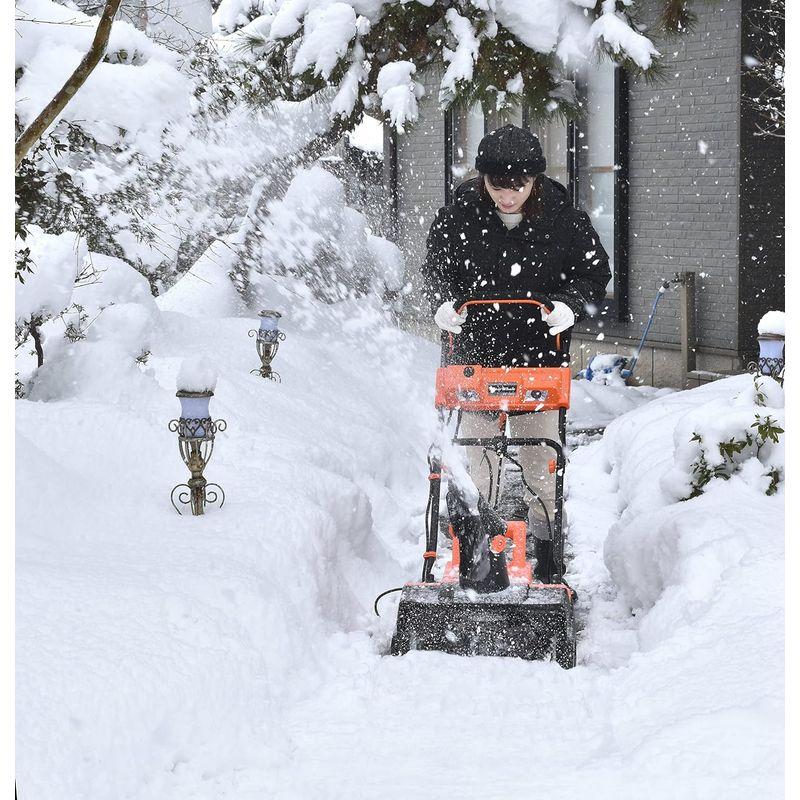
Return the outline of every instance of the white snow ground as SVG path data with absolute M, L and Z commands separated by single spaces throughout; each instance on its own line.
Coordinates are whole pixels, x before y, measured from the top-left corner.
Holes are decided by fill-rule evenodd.
M 78 357 L 84 342 L 44 368 L 32 400 L 17 401 L 17 778 L 20 798 L 301 798 L 405 798 L 428 791 L 448 797 L 697 798 L 780 798 L 782 785 L 783 541 L 782 495 L 767 498 L 736 478 L 687 503 L 671 504 L 657 491 L 658 477 L 672 466 L 672 432 L 681 416 L 704 399 L 733 392 L 748 376 L 660 398 L 612 423 L 603 439 L 573 452 L 568 474 L 572 582 L 580 593 L 579 667 L 567 672 L 553 664 L 415 653 L 398 659 L 386 656 L 397 596 L 385 599 L 380 620 L 371 615 L 373 597 L 419 572 L 426 482 L 425 454 L 436 421 L 431 409 L 436 347 L 337 307 L 301 314 L 285 307 L 286 338 L 276 360 L 281 386 L 248 374 L 258 364 L 248 332 L 256 318 L 192 318 L 163 308 L 146 371 L 132 365 L 100 370 Z M 176 515 L 168 491 L 187 475 L 166 422 L 176 415 L 175 380 L 181 360 L 203 354 L 221 369 L 211 412 L 228 421 L 206 473 L 227 490 L 226 504 L 201 518 Z M 624 570 L 609 574 L 609 564 L 632 563 L 656 599 L 633 613 L 627 598 L 634 590 Z M 652 547 L 636 547 L 635 525 Z

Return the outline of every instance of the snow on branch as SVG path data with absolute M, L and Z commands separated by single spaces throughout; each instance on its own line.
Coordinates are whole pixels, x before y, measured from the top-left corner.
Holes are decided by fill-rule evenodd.
M 292 74 L 299 75 L 312 68 L 314 75 L 327 79 L 340 60 L 347 54 L 350 43 L 356 35 L 356 15 L 352 7 L 342 2 L 336 2 L 323 9 L 313 9 L 309 12 L 305 21 L 305 34 L 301 40 L 292 67 Z
M 424 95 L 424 87 L 411 77 L 416 73 L 416 66 L 411 61 L 394 61 L 381 68 L 377 81 L 377 93 L 381 100 L 381 108 L 388 115 L 390 124 L 401 133 L 406 122 L 415 122 L 418 115 L 417 100 Z
M 305 99 L 327 85 L 334 88 L 336 98 L 329 111 L 331 119 L 358 115 L 362 109 L 380 106 L 388 122 L 401 132 L 417 119 L 417 101 L 422 95 L 421 84 L 412 78 L 434 65 L 442 66 L 438 98 L 442 107 L 480 102 L 487 108 L 527 104 L 533 117 L 574 116 L 580 113 L 563 92 L 553 94 L 570 76 L 571 70 L 598 53 L 645 74 L 654 69 L 660 54 L 655 44 L 638 29 L 635 19 L 637 1 L 628 0 L 620 5 L 615 0 L 558 2 L 551 0 L 290 0 L 223 0 L 214 18 L 218 40 L 231 40 L 257 25 L 263 40 L 274 44 L 267 54 L 273 69 L 289 66 L 293 81 L 286 99 Z M 669 19 L 680 18 L 690 0 L 661 0 L 661 8 Z
M 15 144 L 15 169 L 19 167 L 29 150 L 55 120 L 75 94 L 84 84 L 105 53 L 111 31 L 112 23 L 122 0 L 108 0 L 96 29 L 95 36 L 89 49 L 77 67 L 57 93 L 18 138 Z
M 453 7 L 446 11 L 446 19 L 449 29 L 456 40 L 456 46 L 454 50 L 444 47 L 443 52 L 443 57 L 448 66 L 441 81 L 440 99 L 444 100 L 456 94 L 458 81 L 468 82 L 472 80 L 474 65 L 478 59 L 480 43 L 472 25 L 466 17 L 460 15 Z

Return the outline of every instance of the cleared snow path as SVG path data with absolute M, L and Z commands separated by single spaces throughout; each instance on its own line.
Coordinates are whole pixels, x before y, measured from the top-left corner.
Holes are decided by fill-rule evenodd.
M 605 440 L 574 450 L 568 476 L 572 579 L 581 596 L 580 666 L 567 672 L 552 664 L 414 653 L 402 658 L 385 657 L 397 600 L 384 601 L 381 620 L 371 614 L 374 595 L 418 573 L 426 484 L 425 455 L 435 420 L 431 410 L 436 348 L 415 338 L 324 309 L 317 318 L 287 319 L 287 336 L 275 365 L 284 378 L 280 386 L 249 375 L 256 361 L 247 319 L 194 319 L 166 312 L 146 374 L 133 367 L 110 374 L 86 369 L 73 384 L 63 381 L 64 365 L 50 365 L 38 389 L 50 402 L 17 402 L 17 776 L 21 798 L 403 798 L 429 790 L 451 797 L 490 799 L 514 796 L 693 798 L 776 796 L 780 767 L 773 706 L 780 691 L 774 657 L 752 649 L 775 627 L 770 599 L 748 605 L 753 631 L 737 661 L 710 627 L 726 626 L 733 637 L 742 634 L 727 605 L 678 624 L 673 636 L 642 643 L 642 615 L 633 616 L 607 571 L 602 554 L 607 532 L 624 510 Z M 187 476 L 166 423 L 175 416 L 174 379 L 183 356 L 211 356 L 221 369 L 212 415 L 228 419 L 206 475 L 226 488 L 227 502 L 202 518 L 178 517 L 169 504 L 169 489 Z M 760 665 L 770 686 L 757 686 Z

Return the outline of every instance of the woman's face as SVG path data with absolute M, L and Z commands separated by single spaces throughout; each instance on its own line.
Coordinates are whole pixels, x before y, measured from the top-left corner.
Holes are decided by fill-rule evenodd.
M 512 188 L 506 189 L 494 187 L 489 180 L 488 176 L 484 176 L 485 186 L 496 206 L 502 213 L 518 213 L 530 195 L 533 187 L 533 177 L 527 178 L 523 186 L 518 189 Z

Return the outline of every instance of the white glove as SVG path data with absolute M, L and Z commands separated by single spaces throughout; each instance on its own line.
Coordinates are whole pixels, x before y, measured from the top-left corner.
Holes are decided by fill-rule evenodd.
M 550 329 L 550 334 L 554 336 L 564 331 L 575 324 L 575 315 L 571 308 L 566 304 L 560 301 L 552 301 L 553 311 L 549 313 L 543 307 L 540 309 L 542 318 L 548 325 Z
M 458 335 L 462 330 L 461 325 L 466 321 L 467 315 L 466 309 L 460 314 L 455 310 L 453 301 L 449 301 L 442 304 L 438 309 L 435 314 L 434 320 L 437 326 L 441 329 Z

